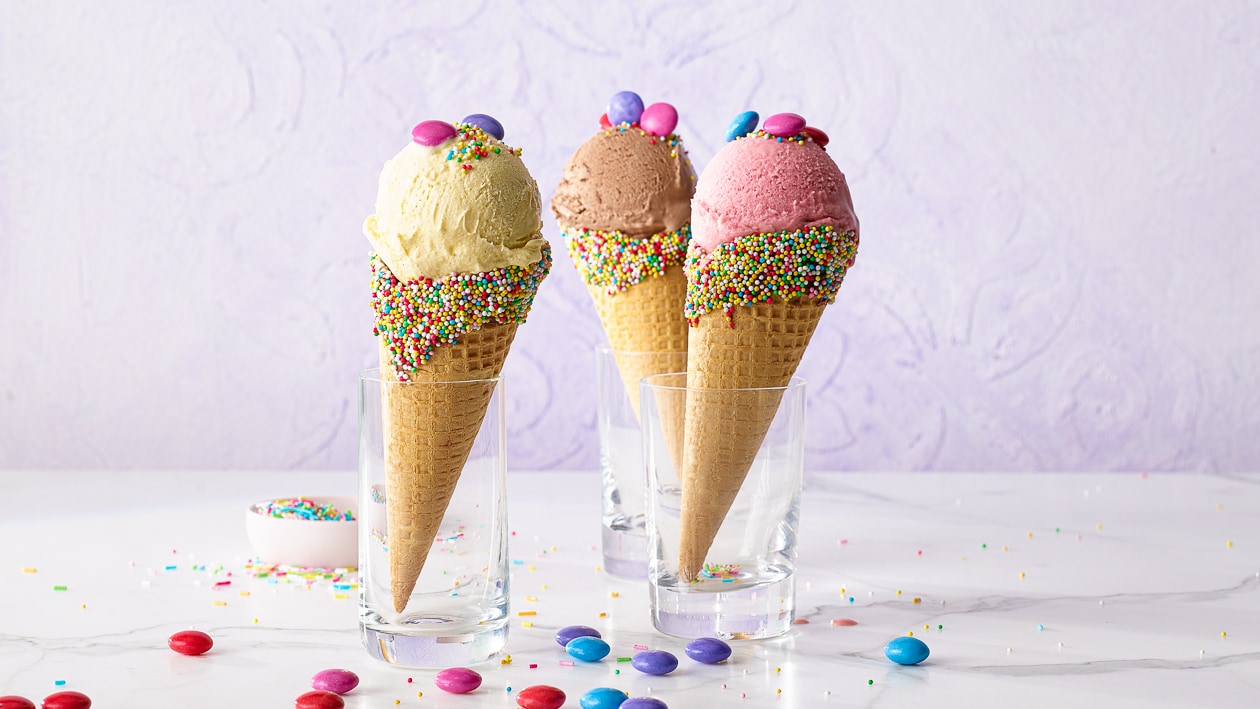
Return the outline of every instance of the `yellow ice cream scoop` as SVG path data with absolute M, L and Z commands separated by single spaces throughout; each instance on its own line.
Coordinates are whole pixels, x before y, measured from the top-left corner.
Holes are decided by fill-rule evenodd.
M 527 266 L 542 259 L 541 202 L 538 186 L 520 158 L 520 151 L 501 142 L 502 130 L 497 121 L 481 116 L 471 116 L 457 124 L 428 120 L 414 127 L 412 141 L 383 166 L 374 213 L 365 220 L 364 232 L 395 277 L 404 282 L 420 278 L 439 279 L 455 273 L 478 273 L 511 266 Z

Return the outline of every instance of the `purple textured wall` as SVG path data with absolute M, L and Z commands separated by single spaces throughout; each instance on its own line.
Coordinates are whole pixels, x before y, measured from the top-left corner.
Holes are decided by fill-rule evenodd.
M 702 170 L 736 112 L 797 111 L 831 134 L 830 151 L 850 178 L 864 237 L 858 260 L 800 370 L 810 383 L 810 469 L 1146 470 L 1260 468 L 1260 317 L 1257 164 L 1254 118 L 1260 111 L 1260 10 L 1248 3 L 1082 2 L 1041 6 L 917 7 L 800 2 L 769 13 L 762 3 L 672 3 L 649 0 L 591 11 L 581 2 L 447 3 L 440 14 L 403 4 L 364 12 L 343 3 L 240 3 L 227 6 L 0 4 L 0 467 L 188 468 L 353 467 L 356 454 L 355 373 L 374 361 L 362 220 L 372 209 L 377 171 L 419 120 L 485 112 L 500 118 L 548 197 L 570 152 L 593 131 L 607 97 L 623 88 L 678 105 L 685 144 Z M 546 229 L 560 256 L 508 363 L 512 468 L 595 468 L 592 348 L 602 336 L 593 310 L 548 218 Z

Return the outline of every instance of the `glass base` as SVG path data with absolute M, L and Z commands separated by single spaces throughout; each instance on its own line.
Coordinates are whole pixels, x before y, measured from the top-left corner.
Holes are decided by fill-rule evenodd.
M 754 585 L 730 584 L 730 591 L 713 582 L 674 587 L 651 583 L 653 625 L 659 632 L 682 638 L 715 637 L 734 640 L 772 638 L 786 633 L 791 627 L 795 610 L 795 577 L 789 576 L 778 580 Z
M 640 581 L 646 579 L 648 574 L 648 562 L 647 539 L 645 530 L 639 530 L 638 534 L 620 531 L 603 526 L 602 533 L 603 567 L 606 572 L 613 576 L 624 579 Z
M 484 662 L 499 654 L 505 647 L 508 635 L 508 622 L 506 618 L 494 622 L 470 625 L 465 619 L 430 617 L 423 619 L 423 624 L 403 626 L 381 622 L 371 622 L 365 618 L 360 624 L 362 642 L 369 655 L 379 660 L 402 667 L 417 668 L 442 668 L 462 666 Z

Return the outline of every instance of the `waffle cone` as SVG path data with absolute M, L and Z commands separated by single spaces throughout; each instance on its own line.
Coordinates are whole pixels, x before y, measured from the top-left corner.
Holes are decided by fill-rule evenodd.
M 459 343 L 436 348 L 429 360 L 408 375 L 413 382 L 469 382 L 448 387 L 432 387 L 386 382 L 382 384 L 388 547 L 393 602 L 396 612 L 402 612 L 418 580 L 470 451 L 483 422 L 494 388 L 494 382 L 478 381 L 498 377 L 517 328 L 517 323 L 495 324 L 461 335 Z M 379 355 L 384 379 L 394 370 L 393 357 L 387 344 L 382 340 Z
M 688 582 L 696 577 L 773 421 L 785 387 L 796 370 L 827 303 L 803 298 L 735 307 L 733 328 L 721 308 L 704 314 L 689 332 L 683 468 L 681 472 L 682 498 L 679 561 L 679 575 Z
M 640 411 L 639 381 L 647 376 L 678 371 L 679 355 L 688 349 L 688 325 L 684 315 L 684 305 L 686 294 L 686 278 L 681 267 L 668 268 L 661 276 L 655 276 L 610 295 L 600 286 L 588 286 L 606 333 L 624 385 L 637 417 Z

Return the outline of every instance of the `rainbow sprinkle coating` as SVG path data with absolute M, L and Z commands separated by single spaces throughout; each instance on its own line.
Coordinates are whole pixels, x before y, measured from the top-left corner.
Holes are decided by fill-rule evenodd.
M 808 142 L 814 142 L 813 138 L 804 132 L 791 136 L 783 137 L 774 135 L 767 132 L 763 129 L 757 129 L 746 134 L 735 138 L 734 140 L 739 140 L 747 138 L 760 138 L 780 142 L 794 143 L 798 145 L 803 145 Z
M 685 260 L 691 233 L 689 223 L 676 230 L 658 233 L 645 238 L 630 237 L 617 230 L 610 231 L 566 228 L 563 232 L 569 254 L 586 284 L 605 288 L 606 294 L 613 295 L 649 278 L 663 275 L 668 266 L 682 264 Z
M 459 134 L 453 138 L 455 145 L 447 150 L 446 160 L 456 162 L 465 173 L 475 168 L 474 163 L 482 159 L 505 152 L 519 157 L 522 153 L 522 148 L 513 148 L 501 143 L 479 126 L 469 123 L 453 123 Z
M 408 375 L 430 358 L 437 347 L 456 344 L 463 333 L 479 330 L 488 324 L 523 322 L 528 314 L 540 283 L 548 273 L 552 262 L 550 247 L 544 241 L 541 260 L 527 267 L 510 266 L 481 273 L 455 274 L 436 280 L 421 278 L 405 283 L 400 282 L 377 255 L 372 256 L 372 304 L 375 314 L 374 335 L 386 338 L 393 357 L 395 374 L 399 381 L 408 381 Z
M 355 519 L 352 510 L 341 512 L 332 504 L 320 504 L 308 498 L 301 497 L 277 499 L 258 504 L 253 506 L 253 511 L 261 515 L 275 518 L 320 521 L 351 521 Z
M 818 298 L 828 303 L 832 302 L 848 269 L 853 264 L 859 239 L 854 232 L 839 232 L 831 225 L 821 225 L 805 230 L 752 234 L 718 245 L 710 255 L 694 243 L 689 251 L 685 268 L 688 275 L 685 315 L 691 326 L 697 325 L 701 316 L 719 306 L 723 307 L 730 325 L 734 328 L 734 307 L 770 301 L 776 297 L 787 300 L 799 297 Z

